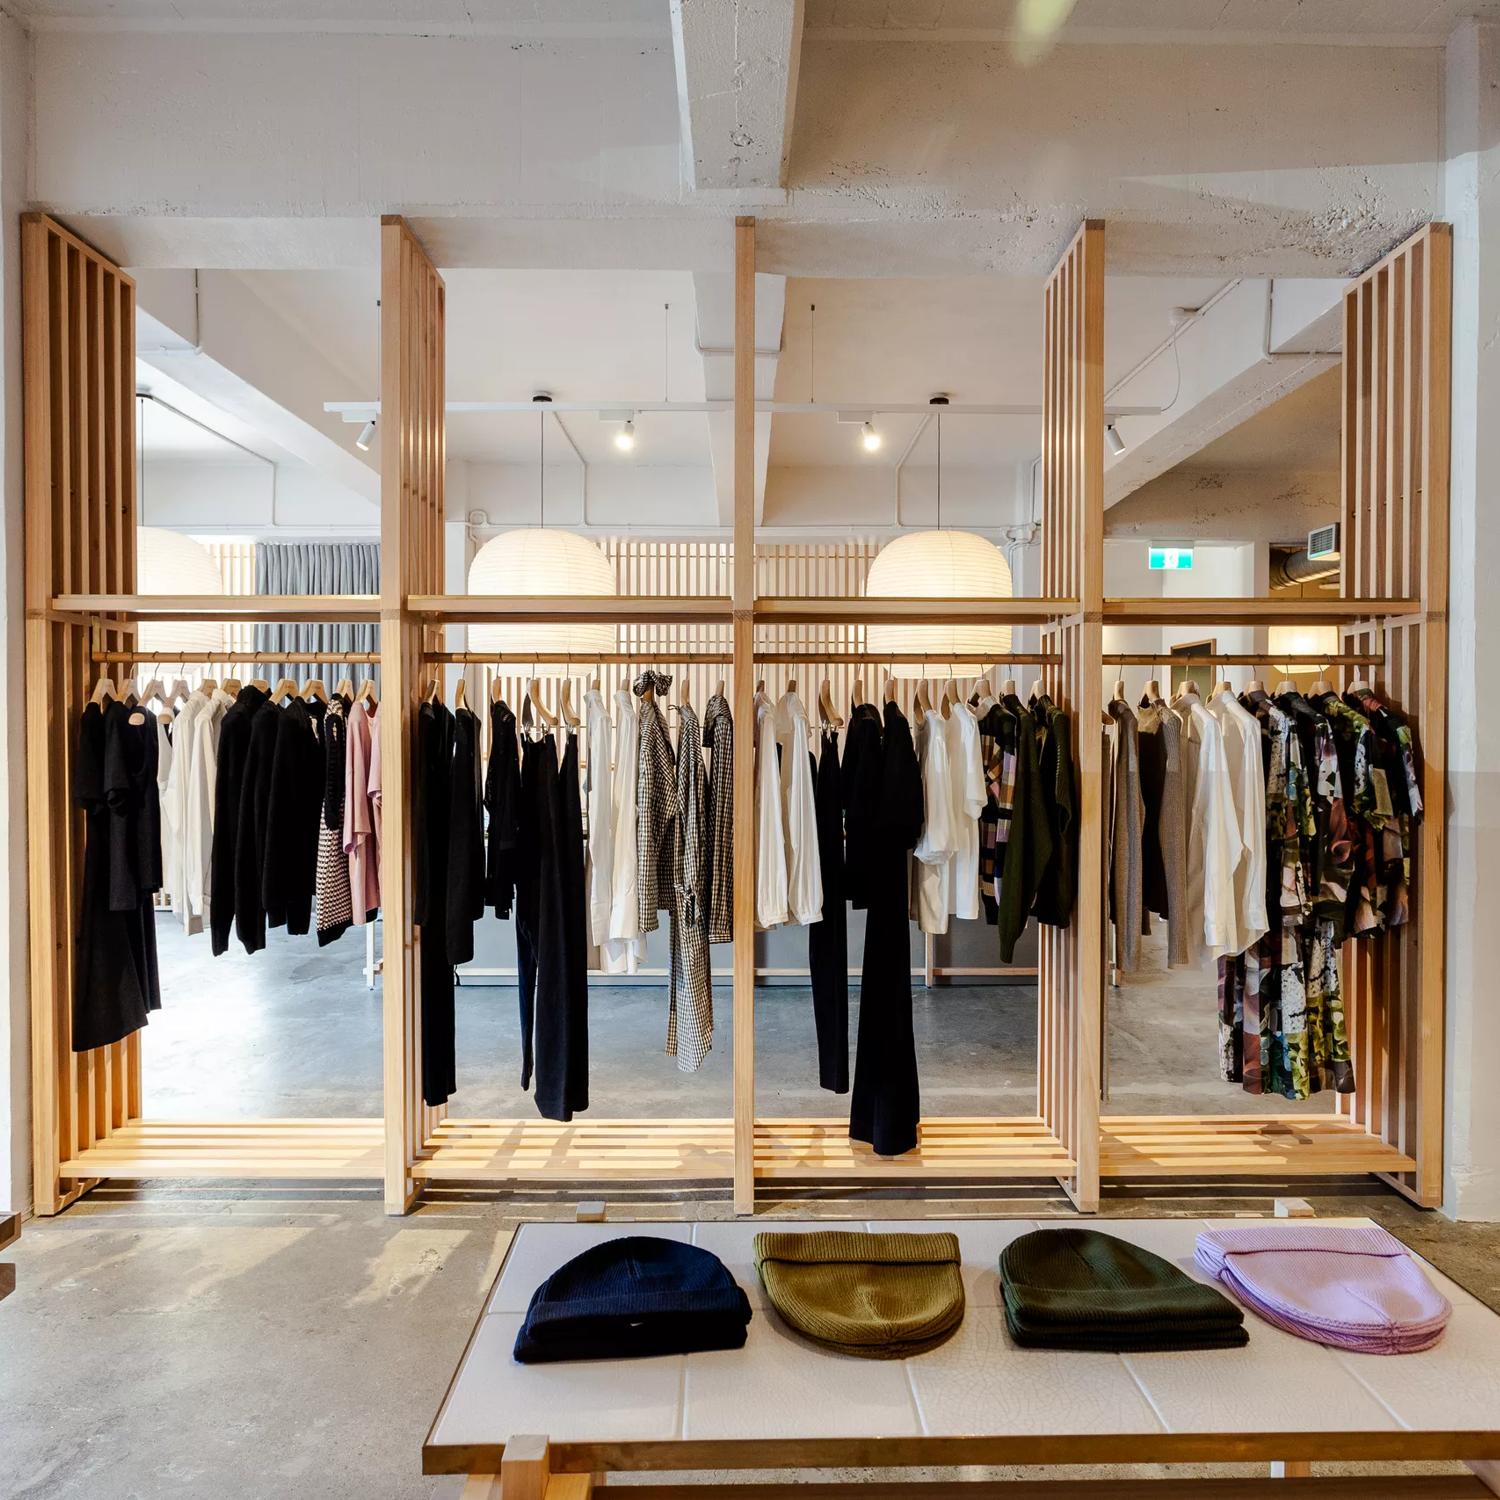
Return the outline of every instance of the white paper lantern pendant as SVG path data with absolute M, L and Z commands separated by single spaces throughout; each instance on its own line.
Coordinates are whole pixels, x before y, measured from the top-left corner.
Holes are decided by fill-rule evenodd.
M 140 526 L 136 532 L 136 591 L 142 595 L 162 594 L 218 596 L 225 592 L 220 568 L 206 548 L 190 536 L 165 528 Z M 183 666 L 214 661 L 224 650 L 224 630 L 221 622 L 197 620 L 169 621 L 141 620 L 136 639 L 142 664 Z

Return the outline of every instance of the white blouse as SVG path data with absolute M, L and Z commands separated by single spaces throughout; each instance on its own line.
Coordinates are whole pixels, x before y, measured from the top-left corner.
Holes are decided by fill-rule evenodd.
M 780 768 L 787 882 L 788 906 L 791 920 L 803 926 L 821 921 L 823 896 L 811 759 L 810 728 L 807 713 L 798 695 L 790 691 L 782 696 L 776 708 L 776 737 L 780 750 Z
M 208 705 L 199 711 L 193 725 L 194 744 L 185 794 L 184 881 L 191 912 L 196 919 L 206 916 L 211 902 L 211 858 L 216 804 L 217 755 L 223 718 L 236 699 L 220 687 L 215 690 Z
M 771 700 L 762 693 L 756 697 L 756 742 L 755 812 L 756 816 L 756 922 L 759 929 L 765 930 L 784 924 L 788 919 L 788 879 L 785 825 L 782 808 L 782 779 L 777 757 L 777 712 Z
M 586 803 L 588 824 L 586 884 L 588 899 L 590 945 L 601 949 L 608 939 L 611 911 L 614 829 L 611 754 L 612 727 L 607 705 L 597 688 L 590 688 L 584 699 L 587 753 Z
M 1232 951 L 1243 954 L 1268 931 L 1266 902 L 1267 842 L 1265 785 L 1259 721 L 1230 692 L 1213 696 L 1207 708 L 1220 724 L 1238 831 L 1244 852 L 1233 876 L 1237 930 Z
M 948 931 L 948 868 L 957 851 L 958 832 L 952 816 L 954 804 L 947 736 L 941 716 L 936 710 L 927 709 L 915 731 L 915 747 L 923 784 L 924 824 L 920 840 L 913 851 L 910 912 L 924 933 L 939 934 Z
M 1184 726 L 1185 799 L 1189 818 L 1186 885 L 1189 950 L 1196 955 L 1204 948 L 1215 958 L 1233 953 L 1238 931 L 1234 878 L 1243 852 L 1220 724 L 1196 696 L 1190 694 L 1174 707 Z
M 607 939 L 603 947 L 602 965 L 606 973 L 635 972 L 646 946 L 639 926 L 637 842 L 637 785 L 639 730 L 635 699 L 627 687 L 615 692 L 614 751 L 611 790 L 613 820 Z
M 979 819 L 987 800 L 977 717 L 967 704 L 955 703 L 945 724 L 954 828 L 954 854 L 948 865 L 947 900 L 949 914 L 965 920 L 977 920 L 980 915 L 979 886 Z

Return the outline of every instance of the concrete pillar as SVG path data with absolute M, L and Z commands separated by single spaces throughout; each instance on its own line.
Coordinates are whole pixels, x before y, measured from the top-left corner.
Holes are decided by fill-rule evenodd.
M 1500 726 L 1500 700 L 1494 677 L 1494 649 L 1500 638 L 1500 491 L 1500 433 L 1492 417 L 1500 405 L 1500 62 L 1500 26 L 1466 22 L 1452 34 L 1447 50 L 1444 216 L 1453 224 L 1454 246 L 1448 857 L 1446 1212 L 1458 1218 L 1500 1220 L 1500 1009 L 1494 994 L 1500 967 Z
M 29 1033 L 25 816 L 24 729 L 19 690 L 24 679 L 23 622 L 20 252 L 19 217 L 27 202 L 31 115 L 29 40 L 12 18 L 0 16 L 0 655 L 11 690 L 12 711 L 0 729 L 0 825 L 5 846 L 0 862 L 0 1093 L 0 1210 L 19 1210 L 30 1202 Z

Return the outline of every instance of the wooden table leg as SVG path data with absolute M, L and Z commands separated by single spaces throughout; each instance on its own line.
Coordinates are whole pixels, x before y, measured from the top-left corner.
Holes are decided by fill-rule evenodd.
M 544 1435 L 515 1435 L 507 1441 L 501 1458 L 499 1500 L 545 1500 L 550 1474 L 549 1443 Z
M 471 1474 L 466 1477 L 460 1500 L 499 1500 L 500 1492 L 499 1476 L 492 1474 Z

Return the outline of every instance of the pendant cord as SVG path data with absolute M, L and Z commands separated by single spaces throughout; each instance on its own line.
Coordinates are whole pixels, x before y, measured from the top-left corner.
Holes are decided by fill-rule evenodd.
M 942 528 L 941 513 L 942 481 L 942 414 L 940 409 L 936 419 L 936 447 L 937 451 L 936 480 L 936 505 L 937 513 L 936 524 L 938 531 Z
M 810 317 L 810 348 L 809 371 L 809 404 L 815 404 L 816 398 L 815 392 L 816 362 L 816 305 L 811 303 L 809 307 Z
M 545 425 L 546 415 L 545 410 L 539 409 L 539 526 L 545 530 Z

